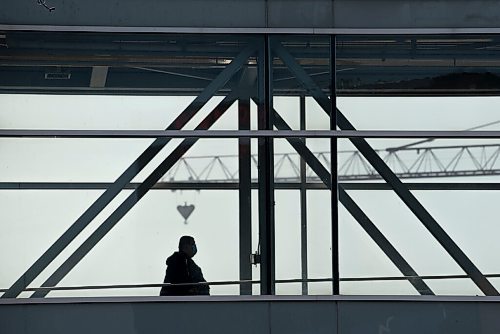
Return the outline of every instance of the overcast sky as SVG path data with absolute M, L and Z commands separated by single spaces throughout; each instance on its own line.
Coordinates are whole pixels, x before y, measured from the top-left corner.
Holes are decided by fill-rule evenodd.
M 59 285 L 82 285 L 160 283 L 163 279 L 166 257 L 176 250 L 179 236 L 187 234 L 195 236 L 200 251 L 195 258 L 209 281 L 238 280 L 238 191 L 182 191 L 154 190 L 146 195 Z M 86 96 L 20 95 L 0 95 L 0 128 L 5 129 L 165 129 L 194 97 Z M 146 139 L 0 139 L 0 182 L 113 182 L 153 140 Z M 2 227 L 0 238 L 0 288 L 8 288 L 97 198 L 102 191 L 65 190 L 0 190 L 0 220 Z M 339 107 L 356 128 L 366 130 L 461 130 L 500 120 L 500 99 L 495 97 L 339 98 Z M 497 210 L 500 194 L 494 191 L 415 191 L 415 195 L 478 267 L 485 273 L 500 273 Z M 349 191 L 351 196 L 420 275 L 463 274 L 461 270 L 392 191 Z M 399 272 L 347 212 L 340 208 L 340 237 L 341 277 L 400 276 Z M 276 275 L 278 279 L 301 278 L 299 191 L 276 191 Z M 331 275 L 331 253 L 329 191 L 308 191 L 308 227 L 309 277 L 324 278 Z M 409 282 L 342 283 L 341 292 L 345 294 L 416 294 Z M 123 191 L 31 286 L 39 286 L 57 267 L 131 192 Z M 187 156 L 238 154 L 237 139 L 203 139 L 188 152 Z M 438 294 L 481 294 L 470 280 L 428 280 L 427 284 Z M 294 129 L 299 129 L 298 100 L 293 98 L 275 98 L 274 106 Z M 158 295 L 158 289 L 58 292 L 51 296 L 96 295 Z M 328 129 L 327 117 L 312 100 L 307 100 L 307 129 Z M 180 141 L 174 139 L 134 180 L 142 181 Z M 234 105 L 217 123 L 214 129 L 237 130 L 237 109 Z M 414 141 L 415 140 L 369 140 L 373 147 L 380 149 Z M 257 193 L 253 192 L 253 250 L 257 249 Z M 214 98 L 187 126 L 191 130 L 221 98 Z M 308 140 L 308 147 L 315 152 L 329 149 L 329 141 L 325 139 Z M 186 224 L 177 210 L 177 205 L 192 204 L 196 207 Z M 440 140 L 426 145 L 449 145 L 483 143 L 484 140 Z M 330 283 L 310 284 L 312 294 L 331 294 Z M 278 285 L 278 293 L 301 294 L 300 284 Z M 437 180 L 455 182 L 499 182 L 494 177 Z M 280 154 L 294 151 L 284 140 L 276 140 L 275 151 Z M 238 294 L 237 286 L 211 288 L 214 294 Z M 339 140 L 339 149 L 354 149 L 346 140 Z M 252 128 L 256 129 L 256 111 L 252 106 Z M 258 268 L 254 268 L 254 279 L 258 279 Z M 491 280 L 499 290 L 500 281 Z M 498 130 L 497 125 L 485 130 Z

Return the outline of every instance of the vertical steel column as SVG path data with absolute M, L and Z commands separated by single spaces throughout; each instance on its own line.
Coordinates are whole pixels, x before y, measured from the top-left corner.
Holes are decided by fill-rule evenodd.
M 273 295 L 275 292 L 275 279 L 274 224 L 274 181 L 273 150 L 273 138 L 258 138 L 258 164 L 259 168 L 258 172 L 259 184 L 259 239 L 261 250 L 261 268 L 260 272 L 261 280 L 261 295 Z M 259 55 L 258 82 L 259 80 L 258 126 L 259 130 L 273 130 L 272 107 L 272 59 L 270 46 L 269 35 L 264 35 L 264 42 Z
M 252 251 L 251 214 L 251 138 L 239 138 L 239 249 L 240 257 L 239 264 L 240 275 L 239 273 L 240 280 L 252 280 L 252 271 L 250 259 Z M 238 130 L 250 130 L 250 101 L 249 97 L 241 97 L 238 101 Z M 242 283 L 240 286 L 240 295 L 252 295 L 252 285 L 249 283 Z
M 333 294 L 336 295 L 340 294 L 339 279 L 339 242 L 338 227 L 339 223 L 338 218 L 338 191 L 337 154 L 338 142 L 337 138 L 330 138 L 331 158 L 331 216 L 332 222 L 331 226 L 332 250 L 332 267 L 333 289 Z M 330 90 L 331 96 L 330 100 L 331 104 L 330 111 L 330 130 L 337 130 L 337 120 L 336 85 L 336 35 L 330 35 L 330 69 L 331 77 Z
M 307 210 L 306 169 L 306 162 L 302 156 L 300 158 L 300 196 L 301 218 L 301 263 L 302 295 L 308 295 L 308 263 L 307 258 L 308 254 L 307 249 Z M 306 130 L 306 118 L 305 95 L 300 95 L 300 130 Z M 303 138 L 304 145 L 306 145 L 306 138 Z

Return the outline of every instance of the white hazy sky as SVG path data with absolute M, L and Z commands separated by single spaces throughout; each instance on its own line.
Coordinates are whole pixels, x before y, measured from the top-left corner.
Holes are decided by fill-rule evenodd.
M 238 280 L 238 191 L 182 191 L 156 190 L 148 193 L 59 285 L 83 285 L 153 283 L 162 282 L 165 268 L 165 258 L 175 250 L 180 236 L 186 234 L 195 236 L 200 250 L 195 259 L 209 281 Z M 91 96 L 20 95 L 0 95 L 0 128 L 8 129 L 164 129 L 193 98 L 188 97 Z M 113 182 L 153 140 L 145 139 L 0 139 L 0 182 Z M 102 191 L 0 190 L 0 266 L 0 289 L 8 287 L 95 201 Z M 500 99 L 492 97 L 433 97 L 413 98 L 339 98 L 339 107 L 359 130 L 460 130 L 500 120 Z M 500 273 L 497 211 L 500 194 L 494 191 L 415 191 L 415 195 L 479 268 L 485 273 Z M 392 191 L 349 191 L 351 196 L 420 275 L 463 274 L 461 270 Z M 340 237 L 341 277 L 398 276 L 399 272 L 345 210 L 340 208 Z M 299 191 L 276 191 L 276 275 L 278 279 L 301 278 Z M 310 278 L 322 278 L 331 276 L 331 255 L 329 191 L 308 191 L 308 269 Z M 131 192 L 123 191 L 54 262 L 30 286 L 39 286 Z M 342 283 L 341 292 L 345 294 L 416 294 L 409 282 Z M 187 156 L 237 154 L 237 140 L 206 139 L 200 141 L 188 152 Z M 470 280 L 435 280 L 426 282 L 438 294 L 481 294 Z M 275 98 L 275 107 L 294 129 L 299 129 L 298 100 L 293 98 Z M 98 295 L 157 295 L 158 289 L 58 292 L 51 296 Z M 328 129 L 328 118 L 312 100 L 307 100 L 307 129 Z M 237 129 L 237 109 L 235 105 L 215 124 L 214 129 Z M 142 181 L 175 146 L 180 140 L 173 140 L 134 180 Z M 252 197 L 253 249 L 257 249 L 257 195 L 255 191 Z M 186 224 L 175 208 L 183 203 L 194 204 L 196 208 Z M 214 98 L 187 126 L 191 130 L 221 98 Z M 396 146 L 413 140 L 369 140 L 375 148 Z M 283 294 L 301 294 L 300 284 L 280 284 L 276 291 Z M 331 294 L 330 283 L 310 284 L 310 294 Z M 308 146 L 314 151 L 328 150 L 329 140 L 308 140 Z M 486 142 L 477 140 L 439 140 L 429 145 L 472 144 Z M 495 177 L 439 180 L 461 182 L 499 182 Z M 213 294 L 238 294 L 238 287 L 212 287 Z M 294 151 L 284 140 L 276 140 L 275 151 L 281 153 Z M 354 149 L 346 140 L 340 140 L 340 149 Z M 256 111 L 252 109 L 252 129 L 256 127 Z M 258 268 L 254 268 L 254 279 L 258 279 Z M 500 289 L 500 281 L 492 280 L 496 287 Z

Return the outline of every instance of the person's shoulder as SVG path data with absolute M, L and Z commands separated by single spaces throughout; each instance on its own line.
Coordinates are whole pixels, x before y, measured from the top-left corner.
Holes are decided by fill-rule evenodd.
M 171 265 L 177 263 L 181 261 L 185 261 L 185 257 L 182 253 L 178 252 L 174 252 L 171 256 L 168 257 L 166 261 L 167 265 Z
M 192 258 L 188 258 L 187 261 L 187 262 L 189 265 L 190 266 L 196 268 L 200 268 Z

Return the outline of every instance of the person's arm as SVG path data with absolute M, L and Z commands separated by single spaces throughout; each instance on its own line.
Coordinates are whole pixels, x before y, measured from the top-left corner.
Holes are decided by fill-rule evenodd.
M 191 273 L 191 277 L 192 281 L 198 283 L 202 282 L 206 282 L 201 269 L 194 261 L 190 261 L 192 262 L 190 267 L 189 268 Z M 193 294 L 200 295 L 210 295 L 209 291 L 210 289 L 209 285 L 199 285 L 195 287 L 194 286 Z

